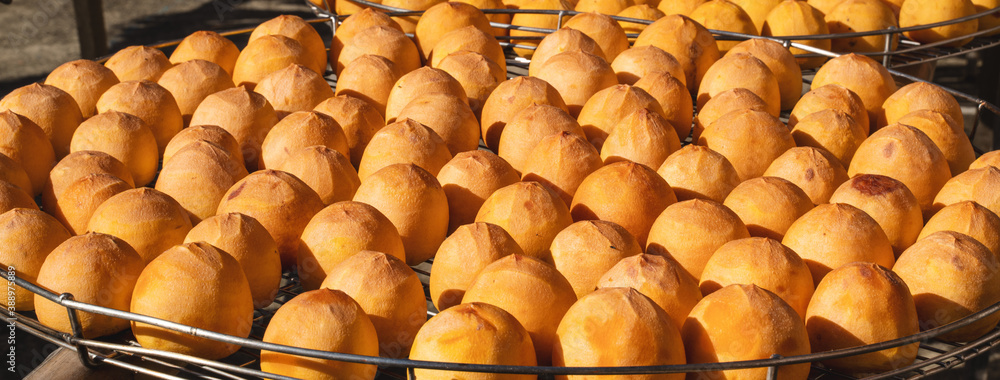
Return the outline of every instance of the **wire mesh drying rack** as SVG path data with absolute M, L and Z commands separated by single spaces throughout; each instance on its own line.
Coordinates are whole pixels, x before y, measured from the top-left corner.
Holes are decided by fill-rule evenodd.
M 18 313 L 14 320 L 19 328 L 54 344 L 77 352 L 82 362 L 89 368 L 108 364 L 160 379 L 256 379 L 261 378 L 290 380 L 295 378 L 260 372 L 259 363 L 261 349 L 310 357 L 379 365 L 378 379 L 390 380 L 412 378 L 412 368 L 423 368 L 459 371 L 541 375 L 546 376 L 569 374 L 646 374 L 695 372 L 750 368 L 768 368 L 769 378 L 776 378 L 776 369 L 781 366 L 852 356 L 913 343 L 920 342 L 920 349 L 915 363 L 895 370 L 866 377 L 870 379 L 917 379 L 955 367 L 989 350 L 1000 343 L 1000 328 L 995 328 L 985 335 L 971 342 L 960 344 L 939 341 L 934 337 L 965 326 L 1000 310 L 998 303 L 955 322 L 906 337 L 875 344 L 806 355 L 724 363 L 623 367 L 533 367 L 448 363 L 364 356 L 313 350 L 261 342 L 265 327 L 278 307 L 303 291 L 296 279 L 286 273 L 276 299 L 270 307 L 256 310 L 250 338 L 240 338 L 150 317 L 74 301 L 72 295 L 53 293 L 21 278 L 15 278 L 16 284 L 66 308 L 75 333 L 69 334 L 48 328 L 29 315 Z M 218 361 L 208 360 L 186 355 L 140 347 L 128 331 L 100 340 L 82 339 L 77 316 L 79 312 L 88 312 L 135 321 L 241 346 L 235 354 Z M 810 379 L 852 379 L 856 378 L 813 364 Z M 416 267 L 426 294 L 429 272 Z
M 855 378 L 826 368 L 817 363 L 824 360 L 846 357 L 919 342 L 920 346 L 916 362 L 895 370 L 866 377 L 872 379 L 918 379 L 956 367 L 1000 345 L 1000 327 L 973 341 L 959 344 L 940 341 L 935 337 L 975 322 L 1000 310 L 1000 302 L 952 323 L 898 339 L 875 344 L 806 355 L 736 362 L 632 367 L 530 367 L 432 362 L 353 355 L 265 343 L 261 341 L 265 328 L 278 307 L 303 291 L 294 273 L 285 273 L 275 301 L 270 307 L 255 310 L 253 328 L 249 338 L 240 338 L 150 317 L 75 301 L 71 295 L 53 293 L 19 277 L 12 278 L 15 284 L 66 308 L 73 330 L 72 334 L 54 330 L 39 323 L 32 313 L 15 313 L 13 321 L 18 328 L 56 345 L 77 352 L 82 363 L 89 367 L 112 365 L 159 379 L 293 379 L 288 377 L 260 372 L 260 349 L 309 357 L 378 365 L 378 379 L 399 379 L 414 378 L 412 368 L 421 368 L 460 371 L 540 375 L 544 378 L 565 374 L 645 374 L 695 372 L 750 368 L 768 368 L 768 378 L 776 378 L 778 366 L 813 362 L 810 379 L 851 379 Z M 81 336 L 78 316 L 79 312 L 89 312 L 148 324 L 241 346 L 235 354 L 218 361 L 140 347 L 128 330 L 99 340 L 85 339 Z M 943 48 L 938 44 L 920 45 L 904 39 L 901 50 L 871 54 L 883 57 L 893 75 L 906 81 L 926 81 L 893 69 L 964 54 L 1000 44 L 1000 38 L 978 38 L 962 48 Z M 817 55 L 833 57 L 838 54 L 790 41 L 803 39 L 847 37 L 880 34 L 897 34 L 915 27 L 883 31 L 816 36 L 760 37 L 713 31 L 722 39 L 770 38 Z M 969 135 L 975 137 L 984 111 L 1000 116 L 1000 107 L 962 92 L 944 88 L 963 102 L 975 104 L 975 119 Z M 329 13 L 305 0 L 319 17 L 309 21 L 313 23 L 331 22 L 333 31 L 345 17 Z M 429 299 L 428 282 L 432 261 L 414 267 Z M 522 75 L 528 61 L 508 55 L 510 76 Z M 392 15 L 412 15 L 420 12 L 392 9 L 362 0 L 352 1 L 387 10 Z M 550 33 L 554 30 L 493 23 L 494 27 Z M 921 27 L 929 27 L 958 22 L 1000 11 L 998 7 L 969 17 Z M 562 14 L 569 16 L 578 13 L 573 11 L 526 10 L 522 12 Z M 228 36 L 251 33 L 248 29 L 222 33 Z M 513 13 L 517 10 L 485 10 L 486 13 Z M 517 44 L 508 38 L 502 45 L 532 47 Z M 651 21 L 615 17 L 620 20 L 644 23 Z M 179 40 L 155 46 L 161 48 L 176 45 Z M 436 314 L 429 302 L 428 318 Z M 978 153 L 990 150 L 976 147 Z M 979 36 L 990 31 L 974 33 Z M 329 80 L 336 81 L 328 72 Z
M 889 68 L 901 68 L 935 61 L 950 57 L 958 56 L 1000 45 L 1000 37 L 986 37 L 985 35 L 1000 30 L 1000 26 L 932 43 L 923 44 L 903 38 L 902 32 L 920 30 L 960 23 L 1000 12 L 1000 7 L 959 18 L 935 23 L 903 28 L 892 27 L 884 30 L 856 32 L 774 37 L 764 37 L 784 43 L 789 47 L 792 40 L 812 40 L 846 38 L 881 35 L 888 36 L 883 52 L 857 53 L 882 59 L 883 66 Z M 550 34 L 562 26 L 563 17 L 570 17 L 580 13 L 572 10 L 510 9 L 482 9 L 485 14 L 512 14 L 525 13 L 559 15 L 559 22 L 556 29 L 541 28 L 492 22 L 491 26 L 495 28 Z M 308 0 L 303 1 L 318 17 L 329 19 L 337 25 L 348 16 L 331 13 L 332 7 L 328 0 L 323 0 L 324 7 L 320 7 Z M 360 5 L 381 10 L 397 16 L 419 15 L 424 11 L 415 11 L 387 6 L 366 0 L 349 0 Z M 520 40 L 540 40 L 542 36 L 498 36 L 501 45 L 533 50 L 534 46 L 516 44 Z M 763 37 L 759 36 L 709 29 L 718 40 L 743 40 Z M 615 20 L 648 25 L 653 21 L 619 16 L 609 16 Z M 969 37 L 975 37 L 973 41 L 960 47 L 945 47 L 943 46 Z M 811 53 L 797 55 L 801 57 L 822 56 L 830 56 L 823 52 L 804 49 Z M 899 47 L 893 50 L 889 44 L 892 39 L 899 41 Z M 633 41 L 639 34 L 629 33 L 628 38 Z M 514 63 L 526 64 L 526 60 L 517 59 Z M 802 48 L 801 44 L 794 47 Z

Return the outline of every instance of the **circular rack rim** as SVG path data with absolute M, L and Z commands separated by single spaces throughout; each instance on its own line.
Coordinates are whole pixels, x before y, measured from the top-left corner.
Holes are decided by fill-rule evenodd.
M 933 23 L 902 28 L 896 27 L 872 31 L 807 35 L 775 36 L 761 36 L 711 29 L 707 29 L 720 40 L 733 40 L 738 41 L 756 38 L 766 38 L 782 43 L 789 47 L 800 47 L 789 44 L 794 41 L 859 37 L 881 35 L 891 35 L 881 52 L 860 52 L 855 54 L 878 57 L 883 57 L 883 66 L 890 67 L 890 58 L 907 54 L 919 53 L 971 37 L 983 36 L 1000 30 L 1000 25 L 990 28 L 936 42 L 923 44 L 900 38 L 903 32 L 928 29 L 936 27 L 956 24 L 1000 12 L 1000 6 L 964 17 Z M 556 29 L 541 28 L 494 22 L 490 23 L 492 27 L 511 30 L 520 30 L 539 33 L 551 33 L 562 27 L 563 17 L 586 13 L 572 10 L 517 9 L 483 9 L 484 14 L 511 14 L 526 13 L 560 15 Z M 339 15 L 333 12 L 329 0 L 322 0 L 325 9 L 308 0 L 302 0 L 317 16 L 330 20 L 334 25 L 334 30 L 348 15 Z M 366 0 L 348 0 L 360 5 L 384 11 L 391 16 L 419 15 L 425 12 L 388 6 Z M 649 25 L 655 21 L 610 15 L 613 20 Z M 502 40 L 540 40 L 543 36 L 497 36 Z M 994 44 L 969 48 L 948 48 L 951 50 L 966 53 L 983 49 L 1000 43 L 996 40 Z M 891 66 L 898 67 L 909 66 L 942 58 L 938 57 L 929 59 L 918 59 Z M 504 44 L 523 49 L 534 50 L 535 46 L 509 43 Z M 891 45 L 893 39 L 909 47 L 893 49 Z M 814 57 L 823 55 L 811 52 L 804 54 L 798 54 L 799 57 Z M 637 37 L 637 33 L 628 33 L 626 37 L 633 39 Z
M 906 27 L 900 27 L 871 31 L 801 35 L 775 36 L 775 38 L 801 40 L 832 39 L 894 34 L 956 24 L 1000 12 L 1000 6 L 970 15 L 943 21 Z M 527 9 L 480 9 L 485 14 L 517 14 L 522 13 L 560 15 L 559 21 L 561 26 L 562 17 L 573 16 L 586 12 L 571 10 Z M 361 5 L 384 11 L 391 16 L 402 16 L 421 15 L 424 10 L 412 10 L 389 6 L 365 0 L 348 0 Z M 552 33 L 558 29 L 530 27 L 504 23 L 491 22 L 491 27 L 515 30 L 522 30 L 543 33 Z M 338 23 L 351 15 L 340 15 L 317 6 L 309 0 L 303 0 L 319 17 L 337 19 Z M 743 39 L 760 36 L 737 33 L 713 29 L 709 29 L 712 33 L 736 39 Z M 607 15 L 614 20 L 649 25 L 655 21 L 612 15 Z M 969 36 L 977 36 L 984 33 L 974 32 L 960 37 L 965 38 Z M 994 27 L 985 31 L 993 31 L 998 29 Z M 634 37 L 638 34 L 629 34 L 629 37 Z M 322 1 L 329 7 L 327 0 Z
M 82 338 L 82 331 L 79 324 L 78 312 L 87 312 L 156 326 L 198 337 L 249 348 L 313 358 L 409 369 L 415 368 L 452 371 L 515 374 L 552 375 L 583 375 L 590 374 L 613 375 L 682 373 L 757 368 L 776 368 L 782 366 L 809 363 L 858 355 L 906 345 L 928 341 L 932 338 L 974 323 L 1000 310 L 1000 302 L 950 323 L 901 338 L 872 344 L 803 355 L 783 357 L 777 355 L 764 359 L 728 362 L 669 365 L 601 367 L 516 366 L 457 363 L 390 358 L 324 351 L 270 343 L 215 332 L 140 314 L 117 310 L 73 300 L 70 293 L 57 294 L 52 292 L 15 275 L 15 284 L 66 308 L 74 334 L 62 334 L 63 341 L 76 347 L 83 363 L 89 366 L 96 366 L 95 354 L 88 352 L 87 347 L 104 348 L 186 361 L 219 368 L 233 369 L 231 365 L 187 355 L 159 350 L 118 345 Z M 984 343 L 1000 337 L 1000 329 L 995 329 L 989 333 L 968 344 Z M 274 378 L 295 379 L 265 372 L 242 368 L 244 374 Z M 38 331 L 37 326 L 30 326 L 33 330 Z M 14 319 L 18 324 L 25 324 Z

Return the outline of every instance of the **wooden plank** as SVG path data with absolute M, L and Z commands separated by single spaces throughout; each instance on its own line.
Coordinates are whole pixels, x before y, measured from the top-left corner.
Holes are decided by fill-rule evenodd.
M 74 9 L 76 17 L 77 28 L 82 58 L 90 59 L 94 59 L 108 54 L 107 34 L 104 21 L 102 0 L 73 0 Z
M 40 365 L 24 379 L 29 380 L 73 379 L 88 380 L 100 380 L 135 379 L 135 374 L 129 371 L 110 365 L 105 365 L 93 370 L 86 367 L 81 363 L 79 355 L 70 349 L 60 348 L 53 353 Z

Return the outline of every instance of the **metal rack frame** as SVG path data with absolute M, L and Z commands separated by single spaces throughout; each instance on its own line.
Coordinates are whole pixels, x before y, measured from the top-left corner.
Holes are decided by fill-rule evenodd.
M 944 45 L 970 37 L 978 37 L 1000 30 L 999 26 L 965 35 L 931 43 L 923 44 L 903 38 L 904 32 L 928 29 L 941 26 L 956 24 L 1000 12 L 1000 7 L 971 15 L 946 21 L 903 28 L 892 27 L 884 30 L 842 33 L 784 36 L 759 36 L 712 29 L 708 30 L 719 40 L 744 40 L 756 38 L 766 38 L 782 43 L 789 47 L 802 48 L 803 45 L 791 42 L 797 40 L 814 40 L 859 37 L 881 35 L 890 36 L 882 52 L 867 52 L 858 54 L 882 58 L 883 65 L 887 68 L 912 66 L 951 57 L 958 56 L 1000 45 L 1000 37 L 988 38 L 979 38 L 961 47 L 955 48 L 941 47 Z M 484 14 L 515 14 L 522 13 L 559 15 L 557 29 L 540 28 L 501 23 L 491 22 L 491 27 L 512 30 L 519 30 L 549 34 L 562 27 L 563 17 L 570 17 L 583 12 L 571 10 L 511 9 L 483 9 Z M 419 15 L 423 12 L 387 6 L 366 0 L 349 0 L 355 3 L 384 11 L 393 16 Z M 317 6 L 308 0 L 303 1 L 319 17 L 329 19 L 334 22 L 334 28 L 347 16 L 334 14 L 328 0 L 323 0 L 326 9 Z M 522 40 L 540 40 L 542 36 L 525 36 L 521 37 L 501 36 L 497 40 L 507 41 L 501 45 L 534 50 L 534 46 L 517 44 L 509 41 Z M 610 15 L 615 20 L 649 25 L 654 21 Z M 898 40 L 902 48 L 892 50 L 889 42 L 894 38 Z M 796 56 L 813 57 L 827 54 L 812 52 Z M 631 32 L 627 37 L 633 40 L 639 35 Z
M 235 337 L 143 315 L 98 306 L 73 300 L 71 293 L 55 294 L 17 276 L 15 284 L 66 308 L 73 330 L 72 334 L 51 329 L 25 314 L 18 313 L 13 322 L 20 328 L 47 341 L 77 352 L 83 364 L 88 367 L 110 364 L 162 379 L 184 378 L 147 368 L 130 362 L 129 358 L 179 371 L 187 378 L 216 378 L 220 376 L 231 379 L 262 378 L 290 380 L 294 378 L 259 371 L 259 350 L 266 350 L 307 357 L 377 365 L 383 377 L 399 377 L 400 370 L 410 371 L 414 368 L 514 374 L 556 375 L 609 374 L 656 374 L 697 372 L 754 368 L 768 368 L 774 370 L 781 366 L 815 362 L 863 354 L 919 342 L 921 347 L 916 363 L 870 378 L 918 378 L 954 367 L 1000 344 L 1000 326 L 974 341 L 958 344 L 935 340 L 936 336 L 964 327 L 1000 310 L 1000 302 L 957 321 L 906 337 L 874 344 L 805 355 L 733 362 L 696 364 L 618 367 L 537 367 L 451 363 L 377 357 L 322 351 L 262 342 L 263 330 L 277 308 L 299 293 L 301 288 L 294 277 L 286 274 L 285 283 L 271 308 L 255 310 L 253 329 L 249 338 Z M 82 338 L 78 312 L 88 312 L 152 325 L 200 337 L 241 346 L 238 352 L 220 362 L 166 351 L 143 348 L 130 336 L 117 336 L 118 343 Z M 813 364 L 814 379 L 851 379 L 855 378 Z M 414 268 L 421 275 L 426 294 L 428 272 Z
M 235 337 L 143 315 L 106 308 L 73 300 L 72 295 L 53 293 L 21 278 L 14 278 L 15 284 L 66 308 L 74 332 L 70 334 L 48 328 L 29 316 L 19 312 L 13 321 L 20 328 L 49 342 L 77 352 L 83 365 L 92 367 L 109 364 L 162 379 L 201 378 L 225 378 L 232 379 L 255 378 L 292 379 L 292 378 L 259 371 L 259 350 L 266 350 L 307 357 L 377 365 L 381 378 L 404 379 L 414 368 L 516 374 L 534 374 L 543 376 L 577 374 L 647 374 L 697 372 L 752 368 L 768 368 L 768 378 L 775 378 L 779 366 L 810 363 L 862 354 L 919 342 L 920 349 L 917 361 L 911 365 L 870 377 L 875 379 L 892 378 L 919 378 L 958 366 L 1000 344 L 1000 327 L 973 341 L 960 344 L 944 342 L 933 338 L 950 331 L 964 327 L 1000 310 L 1000 302 L 952 323 L 902 338 L 874 344 L 805 355 L 722 363 L 620 367 L 534 367 L 451 363 L 365 356 L 315 350 L 261 342 L 264 330 L 276 308 L 302 291 L 294 274 L 286 273 L 274 304 L 267 308 L 255 310 L 254 325 L 250 338 Z M 82 338 L 78 312 L 87 312 L 144 323 L 208 339 L 239 345 L 240 349 L 228 358 L 217 361 L 140 347 L 127 332 L 115 335 L 113 341 Z M 892 67 L 903 67 L 984 49 L 1000 44 L 1000 39 L 977 39 L 970 48 L 934 50 L 941 44 L 914 45 L 894 52 L 872 53 L 895 60 L 910 54 L 925 54 L 920 60 L 903 62 Z M 790 41 L 796 39 L 832 38 L 894 33 L 964 21 L 964 18 L 925 26 L 881 31 L 818 36 L 761 37 L 718 31 L 712 32 L 726 39 L 766 38 L 782 42 L 785 46 L 801 48 L 810 54 L 834 57 L 838 54 Z M 1000 117 L 1000 108 L 986 101 L 942 86 L 960 100 L 976 104 L 977 112 L 970 135 L 975 136 L 984 110 Z M 344 17 L 328 13 L 306 1 L 320 17 L 309 21 L 313 23 L 331 22 L 333 33 Z M 813 363 L 812 379 L 853 379 Z M 494 27 L 535 31 L 545 33 L 553 30 L 492 23 Z M 517 70 L 526 66 L 528 61 L 517 58 L 508 58 L 514 69 L 510 74 L 521 75 Z M 177 376 L 144 367 L 141 363 L 164 367 L 179 372 Z M 524 10 L 519 12 L 547 13 L 571 16 L 575 11 Z M 429 272 L 420 268 L 413 268 L 420 275 L 426 296 Z M 911 81 L 925 80 L 889 68 L 893 75 Z M 249 33 L 251 29 L 222 33 L 227 36 Z M 1000 12 L 998 8 L 974 15 L 969 18 Z M 515 13 L 515 10 L 486 10 L 487 13 Z M 389 12 L 393 15 L 416 14 L 420 11 Z M 651 21 L 614 17 L 619 20 L 647 23 Z M 161 48 L 177 44 L 179 40 L 155 46 Z M 361 0 L 352 0 L 383 8 L 387 7 Z M 533 48 L 506 41 L 505 45 Z M 978 153 L 986 151 L 976 147 Z

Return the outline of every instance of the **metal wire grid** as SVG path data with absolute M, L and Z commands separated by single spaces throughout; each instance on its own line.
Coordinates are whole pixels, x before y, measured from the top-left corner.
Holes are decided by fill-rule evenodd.
M 240 344 L 241 348 L 228 358 L 215 361 L 140 347 L 128 330 L 101 341 L 81 338 L 79 334 L 67 334 L 47 327 L 27 315 L 18 314 L 14 322 L 22 329 L 45 340 L 78 352 L 85 365 L 109 364 L 161 379 L 293 379 L 288 377 L 260 372 L 260 350 L 265 349 L 314 357 L 380 365 L 377 378 L 385 380 L 407 379 L 406 371 L 415 367 L 451 370 L 469 370 L 485 372 L 538 374 L 546 378 L 556 374 L 586 374 L 597 373 L 614 374 L 669 373 L 748 368 L 776 367 L 850 356 L 920 342 L 920 349 L 916 362 L 900 369 L 868 377 L 872 379 L 915 379 L 956 367 L 1000 344 L 1000 326 L 975 341 L 959 344 L 940 341 L 933 337 L 967 325 L 1000 310 L 1000 303 L 950 324 L 900 339 L 860 347 L 786 358 L 776 356 L 770 359 L 723 363 L 638 367 L 525 367 L 426 362 L 342 354 L 275 345 L 261 342 L 267 323 L 280 306 L 303 291 L 295 276 L 286 272 L 275 301 L 270 307 L 255 310 L 253 328 L 249 339 L 241 339 L 156 319 L 73 301 L 71 294 L 56 295 L 17 277 L 16 284 L 66 307 L 72 321 L 76 320 L 77 310 L 140 321 L 207 338 Z M 827 369 L 820 364 L 813 364 L 810 379 L 855 379 L 850 376 Z M 414 268 L 421 280 L 429 303 L 428 273 L 429 262 Z M 430 305 L 428 317 L 437 314 Z
M 890 28 L 885 30 L 832 34 L 773 37 L 758 36 L 717 30 L 709 30 L 720 40 L 769 39 L 808 52 L 796 56 L 805 57 L 821 56 L 834 57 L 847 53 L 826 51 L 794 41 L 836 38 L 845 38 L 878 35 L 888 35 L 899 40 L 900 47 L 891 51 L 891 38 L 887 39 L 883 52 L 871 53 L 855 53 L 883 59 L 882 64 L 896 77 L 913 82 L 927 80 L 899 71 L 897 69 L 934 62 L 945 58 L 961 56 L 1000 45 L 1000 35 L 988 37 L 983 36 L 1000 30 L 1000 26 L 932 43 L 922 44 L 902 38 L 902 32 L 926 29 L 959 23 L 1000 12 L 998 7 L 971 15 L 951 20 L 904 28 Z M 538 28 L 492 22 L 491 27 L 512 30 L 521 30 L 549 34 L 562 26 L 563 16 L 572 16 L 582 12 L 567 10 L 509 9 L 483 9 L 486 14 L 508 14 L 527 13 L 560 15 L 557 29 Z M 946 87 L 942 87 L 961 101 L 972 103 L 976 106 L 975 120 L 971 130 L 966 133 L 973 142 L 981 122 L 980 117 L 984 109 L 1000 116 L 1000 108 L 982 99 Z M 308 0 L 303 1 L 320 18 L 309 22 L 329 22 L 334 36 L 341 22 L 349 16 L 335 14 L 330 0 L 322 0 L 325 9 L 317 6 Z M 518 56 L 509 49 L 505 49 L 509 78 L 526 75 L 530 60 Z M 392 16 L 418 15 L 424 12 L 391 7 L 365 0 L 349 0 L 358 4 L 381 10 Z M 520 37 L 500 36 L 498 40 L 504 48 L 513 47 L 534 50 L 536 46 L 515 44 L 514 40 L 540 40 L 544 36 L 524 36 Z M 646 24 L 650 24 L 654 21 L 616 16 L 609 16 L 615 20 Z M 960 47 L 945 47 L 944 45 L 970 37 L 975 37 L 971 42 Z M 976 155 L 992 150 L 973 145 Z M 812 70 L 803 70 L 803 77 L 809 77 L 816 72 Z M 335 76 L 329 73 L 328 80 L 333 86 L 336 82 Z M 639 34 L 627 34 L 631 42 Z
M 794 41 L 859 37 L 881 35 L 888 36 L 883 52 L 867 52 L 858 54 L 881 58 L 883 65 L 888 68 L 901 68 L 931 62 L 950 57 L 963 55 L 995 46 L 1000 44 L 1000 37 L 985 37 L 985 35 L 1000 30 L 1000 26 L 936 42 L 923 44 L 903 38 L 903 32 L 927 29 L 959 23 L 1000 12 L 1000 7 L 971 15 L 946 21 L 903 28 L 892 27 L 884 30 L 859 32 L 771 37 L 765 37 L 712 29 L 708 30 L 719 40 L 743 40 L 755 38 L 763 38 L 775 40 L 791 47 Z M 557 29 L 540 28 L 492 22 L 491 27 L 549 34 L 562 26 L 563 16 L 573 16 L 582 12 L 568 10 L 513 9 L 482 9 L 485 14 L 513 14 L 523 13 L 559 15 Z M 303 2 L 319 17 L 331 20 L 335 28 L 348 16 L 335 14 L 329 0 L 322 0 L 325 8 L 317 6 L 308 0 Z M 392 7 L 365 0 L 349 0 L 355 3 L 384 11 L 393 16 L 419 15 L 424 12 Z M 533 50 L 535 46 L 516 44 L 517 40 L 541 40 L 543 36 L 498 36 L 502 46 L 507 46 Z M 649 25 L 654 21 L 610 15 L 615 20 Z M 969 37 L 975 37 L 973 41 L 960 47 L 945 47 L 943 46 Z M 900 47 L 893 51 L 889 43 L 894 39 L 900 42 Z M 812 53 L 796 55 L 802 57 L 812 57 L 826 54 Z M 633 41 L 639 34 L 629 33 L 628 38 Z M 526 65 L 527 60 L 517 60 Z
M 215 361 L 140 347 L 128 331 L 109 338 L 113 342 L 84 339 L 48 328 L 29 316 L 18 314 L 15 323 L 22 329 L 47 341 L 78 352 L 84 364 L 90 366 L 109 364 L 161 379 L 199 378 L 203 379 L 292 378 L 261 372 L 259 368 L 260 348 L 311 357 L 367 363 L 379 365 L 378 378 L 383 379 L 407 379 L 407 370 L 415 367 L 448 370 L 469 370 L 487 372 L 540 374 L 544 379 L 556 374 L 598 374 L 669 373 L 748 368 L 770 368 L 769 377 L 776 374 L 777 366 L 819 361 L 871 352 L 921 341 L 916 363 L 899 369 L 867 377 L 873 379 L 917 379 L 958 366 L 1000 344 L 1000 326 L 975 341 L 958 344 L 937 340 L 933 337 L 969 324 L 1000 310 L 1000 303 L 948 325 L 896 340 L 865 346 L 787 358 L 775 357 L 769 359 L 724 363 L 639 367 L 579 367 L 575 368 L 498 366 L 414 361 L 332 353 L 264 343 L 261 340 L 267 325 L 277 308 L 303 291 L 294 275 L 286 273 L 274 303 L 267 308 L 255 310 L 253 328 L 249 339 L 237 338 L 157 319 L 73 301 L 71 294 L 56 295 L 18 277 L 17 284 L 66 307 L 72 321 L 77 321 L 76 314 L 78 310 L 148 323 L 216 340 L 238 344 L 242 347 L 234 354 L 222 360 Z M 940 48 L 938 44 L 921 45 L 903 40 L 904 47 L 894 52 L 870 54 L 893 58 L 892 67 L 904 67 L 980 50 L 1000 44 L 1000 39 L 977 39 L 962 48 Z M 908 28 L 887 31 L 818 36 L 794 36 L 777 39 L 787 46 L 801 48 L 811 55 L 837 56 L 838 54 L 795 43 L 790 39 L 810 39 L 896 33 L 917 28 Z M 985 101 L 960 92 L 944 88 L 960 99 L 977 104 L 977 110 L 970 136 L 975 136 L 983 109 L 1000 116 L 1000 108 Z M 810 379 L 855 379 L 850 376 L 827 369 L 820 364 L 813 364 Z M 429 307 L 428 318 L 436 314 L 429 300 L 428 280 L 431 261 L 414 268 L 423 284 Z M 308 21 L 312 23 L 332 22 L 334 31 L 343 17 L 329 14 L 306 1 L 321 18 Z M 529 61 L 516 57 L 509 57 L 510 76 L 520 75 Z M 524 12 L 574 15 L 575 11 L 511 10 L 486 10 L 487 14 Z M 999 11 L 998 8 L 961 19 L 918 27 L 923 28 L 958 22 Z M 544 32 L 553 30 L 492 23 L 494 27 Z M 714 30 L 723 39 L 763 38 Z M 924 80 L 890 69 L 891 74 L 912 81 Z M 249 33 L 252 29 L 222 33 L 227 36 Z M 619 20 L 647 23 L 651 21 L 614 17 Z M 176 45 L 180 40 L 154 46 L 160 48 Z M 420 12 L 400 12 L 395 14 L 412 14 Z M 386 8 L 373 2 L 368 5 Z M 506 46 L 522 46 L 507 42 Z M 985 150 L 975 147 L 980 154 Z

